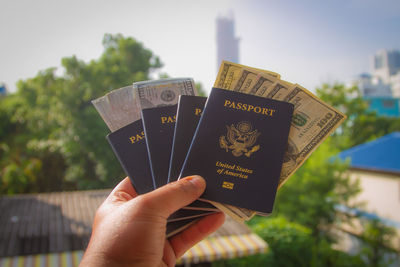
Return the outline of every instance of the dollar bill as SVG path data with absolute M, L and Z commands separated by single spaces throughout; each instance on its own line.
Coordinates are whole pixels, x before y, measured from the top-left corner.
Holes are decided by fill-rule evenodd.
M 217 202 L 211 201 L 207 201 L 209 202 L 217 208 L 223 212 L 227 214 L 233 219 L 238 222 L 244 222 L 246 219 L 247 221 L 247 216 L 245 214 L 241 213 L 239 208 L 230 205 L 224 204 Z
M 269 87 L 261 96 L 267 98 L 284 101 L 285 98 L 291 91 L 294 87 L 294 85 L 285 82 L 281 80 L 279 80 Z
M 239 77 L 234 86 L 233 84 L 233 91 L 248 93 L 248 91 L 255 86 L 259 76 L 259 73 L 246 69 L 242 69 L 240 73 L 239 72 Z M 267 74 L 263 74 L 266 76 L 271 76 L 269 77 L 273 78 L 273 76 Z
M 289 134 L 288 147 L 285 155 L 278 187 L 279 189 L 304 162 L 319 145 L 345 120 L 346 116 L 331 106 L 325 103 L 306 89 L 296 84 L 292 91 L 282 100 L 294 104 L 294 110 Z
M 197 95 L 197 93 L 194 81 L 190 78 L 175 78 L 173 79 L 166 79 L 151 81 L 137 82 L 133 84 L 133 89 L 139 104 L 140 109 L 164 106 L 178 104 L 179 95 Z
M 245 69 L 249 71 L 251 71 L 257 74 L 259 73 L 263 73 L 269 75 L 273 77 L 280 78 L 280 75 L 274 72 L 259 69 L 253 68 L 235 63 L 230 62 L 226 61 L 222 61 L 217 77 L 217 78 L 214 84 L 214 87 L 231 90 L 233 90 L 242 73 L 242 70 Z
M 270 90 L 268 89 L 280 79 L 278 79 L 269 75 L 262 74 L 258 74 L 254 85 L 248 92 L 248 93 L 254 95 L 261 96 L 266 92 Z
M 335 109 L 322 101 L 306 89 L 299 85 L 290 83 L 279 79 L 274 80 L 260 73 L 257 81 L 251 90 L 246 90 L 247 93 L 283 101 L 294 104 L 294 112 L 289 134 L 287 151 L 285 153 L 283 164 L 278 186 L 278 190 L 304 162 L 311 154 L 345 119 L 345 115 Z M 233 90 L 231 82 L 237 74 L 245 75 L 245 70 L 249 68 L 244 66 L 239 70 L 229 70 L 230 67 L 222 62 L 216 82 L 217 85 L 223 85 L 223 89 Z M 248 210 L 244 212 L 242 208 L 230 206 L 229 210 L 239 215 L 242 219 L 247 220 L 251 218 L 257 212 Z M 226 204 L 219 204 L 226 207 Z M 242 83 L 245 84 L 245 78 Z M 236 87 L 238 83 L 236 80 Z M 266 214 L 259 214 L 265 216 Z
M 140 119 L 141 115 L 134 92 L 132 86 L 127 86 L 122 88 L 114 90 L 108 93 L 104 96 L 96 99 L 92 101 L 92 103 L 110 130 L 113 132 L 139 119 Z

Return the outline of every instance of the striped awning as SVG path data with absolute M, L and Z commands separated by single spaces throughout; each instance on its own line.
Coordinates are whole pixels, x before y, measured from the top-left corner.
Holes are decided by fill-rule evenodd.
M 203 262 L 209 262 L 221 259 L 231 259 L 266 252 L 267 246 L 265 242 L 255 234 L 251 233 L 251 234 L 220 236 L 207 238 L 196 245 L 189 250 L 178 260 L 177 264 L 187 264 Z M 0 258 L 0 267 L 74 267 L 78 267 L 83 255 L 83 251 L 71 251 L 73 252 L 68 252 L 44 254 L 25 256 L 19 256 L 3 258 Z
M 177 264 L 188 263 L 210 262 L 221 259 L 229 259 L 262 253 L 265 253 L 267 249 L 267 244 L 260 237 L 253 233 L 249 234 L 235 235 L 213 237 L 207 238 L 190 249 L 178 260 Z

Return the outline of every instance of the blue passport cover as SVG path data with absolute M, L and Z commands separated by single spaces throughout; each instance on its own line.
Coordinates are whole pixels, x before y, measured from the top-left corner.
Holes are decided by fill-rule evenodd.
M 213 88 L 208 99 L 180 175 L 180 177 L 196 174 L 203 176 L 207 182 L 207 187 L 201 199 L 209 200 L 232 205 L 266 213 L 272 212 L 276 192 L 281 170 L 284 153 L 286 149 L 293 110 L 293 104 L 217 88 Z
M 173 105 L 169 106 L 142 109 L 142 116 L 143 126 L 146 138 L 148 156 L 150 161 L 151 172 L 156 188 L 163 186 L 168 182 L 168 176 L 169 164 L 171 153 L 176 117 L 177 105 Z
M 207 97 L 181 95 L 179 99 L 177 113 L 177 118 L 175 126 L 173 142 L 168 176 L 169 182 L 176 181 L 178 178 L 191 143 L 203 110 Z
M 142 120 L 138 120 L 110 134 L 106 137 L 125 172 L 129 177 L 132 184 L 138 194 L 143 194 L 154 190 L 154 186 L 151 174 L 149 162 L 147 155 L 147 150 L 145 137 L 143 129 Z

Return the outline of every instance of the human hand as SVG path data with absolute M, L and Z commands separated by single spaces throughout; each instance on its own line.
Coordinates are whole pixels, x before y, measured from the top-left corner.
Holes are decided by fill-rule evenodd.
M 166 240 L 166 229 L 167 219 L 172 213 L 196 200 L 204 191 L 206 185 L 204 179 L 199 176 L 190 176 L 164 186 L 147 194 L 137 195 L 128 178 L 119 183 L 96 212 L 90 242 L 81 262 L 80 266 L 174 266 L 177 259 L 181 256 L 191 247 L 221 226 L 224 221 L 224 213 L 218 213 L 206 216 L 180 233 Z

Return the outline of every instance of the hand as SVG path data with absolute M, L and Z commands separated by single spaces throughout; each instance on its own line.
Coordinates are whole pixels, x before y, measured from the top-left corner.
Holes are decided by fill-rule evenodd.
M 166 240 L 166 227 L 167 219 L 172 213 L 196 200 L 205 190 L 205 180 L 199 176 L 190 176 L 164 186 L 147 194 L 137 195 L 128 178 L 119 183 L 96 212 L 90 242 L 81 262 L 81 266 L 174 266 L 177 259 L 184 254 L 187 250 L 220 227 L 224 223 L 224 213 L 218 213 L 206 216 L 180 233 Z

